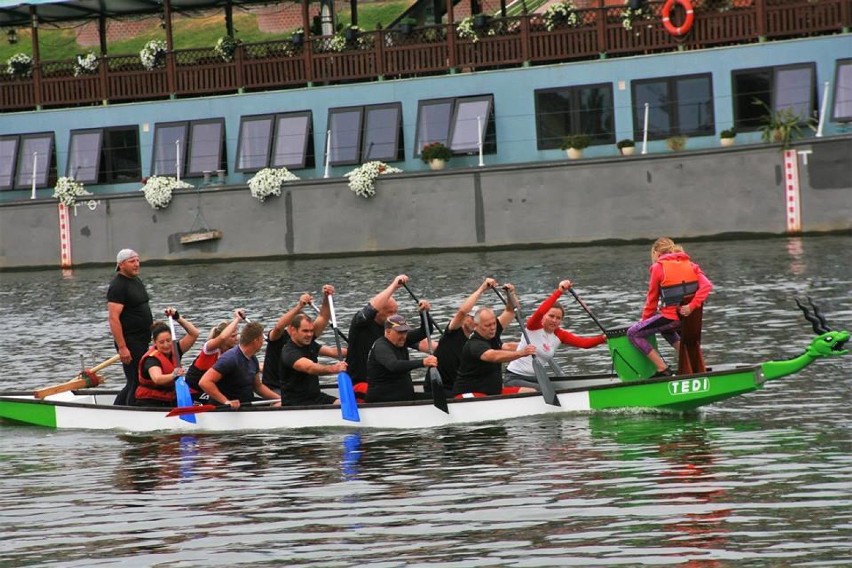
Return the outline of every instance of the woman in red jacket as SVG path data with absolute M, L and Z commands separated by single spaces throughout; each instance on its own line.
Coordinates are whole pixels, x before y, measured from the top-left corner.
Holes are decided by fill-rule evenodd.
M 699 266 L 690 260 L 689 256 L 671 238 L 661 237 L 652 245 L 649 285 L 641 321 L 628 328 L 627 335 L 630 342 L 647 356 L 654 364 L 657 371 L 654 377 L 674 375 L 674 371 L 664 362 L 658 351 L 653 348 L 646 338 L 658 332 L 678 351 L 680 340 L 678 332 L 681 326 L 680 317 L 686 317 L 703 304 L 712 289 L 712 284 L 706 277 Z

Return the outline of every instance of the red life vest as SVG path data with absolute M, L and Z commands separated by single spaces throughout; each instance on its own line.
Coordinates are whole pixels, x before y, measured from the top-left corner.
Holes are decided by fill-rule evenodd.
M 165 385 L 161 385 L 157 384 L 149 378 L 145 377 L 143 373 L 144 364 L 149 357 L 153 357 L 157 360 L 162 371 L 165 374 L 171 373 L 175 367 L 171 359 L 165 356 L 153 346 L 142 358 L 139 363 L 138 380 L 138 386 L 136 390 L 136 400 L 146 399 L 164 402 L 176 402 L 176 394 L 173 384 Z
M 686 303 L 685 300 L 691 299 L 698 289 L 698 276 L 689 258 L 679 258 L 658 260 L 663 269 L 663 279 L 660 285 L 660 298 L 664 306 L 680 305 Z

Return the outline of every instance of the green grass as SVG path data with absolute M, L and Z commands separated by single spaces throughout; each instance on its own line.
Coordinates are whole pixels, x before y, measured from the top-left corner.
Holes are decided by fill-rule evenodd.
M 176 49 L 213 47 L 219 38 L 225 35 L 224 18 L 222 12 L 206 16 L 189 18 L 175 18 L 173 36 Z M 97 46 L 87 48 L 77 45 L 75 29 L 55 29 L 43 25 L 39 29 L 39 47 L 41 60 L 46 61 L 71 59 L 77 54 L 85 54 L 91 51 L 98 52 Z M 359 27 L 364 30 L 373 30 L 379 22 L 385 27 L 409 7 L 411 0 L 398 0 L 394 1 L 369 3 L 359 6 Z M 284 33 L 270 34 L 261 32 L 258 28 L 256 16 L 249 13 L 234 13 L 235 36 L 246 43 L 269 41 L 289 37 L 292 30 Z M 109 55 L 137 54 L 150 39 L 165 39 L 165 32 L 155 21 L 151 26 L 136 37 L 108 43 Z M 8 58 L 17 53 L 33 54 L 30 30 L 18 29 L 19 42 L 15 45 L 8 44 L 4 37 L 0 37 L 0 72 L 5 71 L 5 63 Z M 351 22 L 350 11 L 346 9 L 338 11 L 338 21 L 345 26 Z

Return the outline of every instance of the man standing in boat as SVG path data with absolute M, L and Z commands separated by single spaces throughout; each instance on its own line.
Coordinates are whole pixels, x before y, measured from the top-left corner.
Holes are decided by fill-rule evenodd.
M 131 249 L 122 249 L 117 255 L 116 273 L 110 282 L 107 293 L 108 321 L 115 346 L 123 366 L 126 383 L 116 398 L 114 404 L 119 405 L 133 405 L 135 401 L 135 393 L 138 382 L 138 368 L 140 360 L 148 350 L 151 339 L 151 329 L 153 318 L 149 303 L 149 297 L 142 281 L 139 277 L 140 261 L 138 253 Z
M 242 403 L 250 403 L 256 393 L 265 399 L 278 399 L 278 395 L 262 383 L 257 354 L 263 346 L 264 340 L 263 326 L 256 322 L 247 323 L 241 332 L 239 345 L 230 349 L 220 356 L 211 368 L 206 371 L 199 381 L 199 386 L 215 404 L 228 405 L 237 410 Z
M 347 369 L 347 364 L 343 361 L 338 361 L 330 365 L 318 364 L 318 355 L 333 357 L 337 355 L 336 349 L 329 346 L 321 346 L 315 339 L 316 324 L 305 313 L 299 313 L 293 319 L 287 330 L 290 340 L 282 349 L 280 372 L 282 405 L 291 406 L 330 404 L 340 404 L 339 399 L 321 391 L 319 383 L 319 376 L 336 374 Z M 326 322 L 320 322 L 324 326 Z
M 473 333 L 464 346 L 453 392 L 457 398 L 466 397 L 537 392 L 531 387 L 504 387 L 502 379 L 502 363 L 509 362 L 535 353 L 535 346 L 531 345 L 515 350 L 516 344 L 503 344 L 501 337 L 503 326 L 490 308 L 479 308 L 474 317 L 475 327 Z M 507 285 L 507 294 L 514 294 L 514 290 Z

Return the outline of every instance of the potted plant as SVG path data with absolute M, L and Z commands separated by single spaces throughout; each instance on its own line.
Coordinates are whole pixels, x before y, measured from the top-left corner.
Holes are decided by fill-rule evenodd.
M 489 14 L 478 13 L 473 16 L 473 24 L 475 28 L 479 29 L 483 29 L 487 27 L 491 18 Z
M 624 0 L 624 7 L 621 13 L 621 24 L 624 29 L 629 31 L 633 29 L 635 20 L 646 20 L 653 17 L 653 13 L 651 8 L 647 6 L 641 5 L 636 6 L 633 0 Z
M 282 168 L 265 168 L 260 170 L 251 178 L 247 182 L 252 196 L 258 199 L 262 202 L 269 196 L 280 196 L 282 187 L 285 182 L 301 179 L 284 167 L 283 166 Z
M 671 151 L 676 152 L 683 150 L 686 147 L 687 137 L 683 136 L 670 136 L 666 141 L 666 145 Z
M 576 27 L 581 24 L 579 15 L 577 13 L 577 8 L 572 0 L 562 0 L 561 2 L 551 5 L 545 12 L 543 17 L 547 31 L 551 31 L 558 28 L 565 27 Z
M 762 119 L 764 123 L 760 128 L 763 141 L 770 142 L 780 143 L 783 150 L 789 149 L 792 140 L 804 136 L 803 125 L 808 125 L 813 126 L 813 120 L 800 117 L 791 107 L 787 107 L 777 110 L 770 109 L 763 101 L 756 100 L 754 103 L 763 106 L 767 113 Z
M 92 194 L 84 189 L 83 184 L 69 177 L 60 177 L 57 181 L 55 187 L 53 197 L 56 198 L 67 207 L 73 206 L 77 197 L 80 197 Z
M 74 76 L 81 76 L 81 75 L 94 73 L 98 69 L 99 63 L 98 57 L 94 52 L 90 52 L 85 55 L 78 54 L 76 57 L 76 62 L 74 70 Z
M 144 68 L 149 71 L 160 68 L 165 67 L 165 57 L 167 48 L 166 43 L 161 40 L 149 40 L 140 52 L 140 60 Z
M 234 55 L 238 45 L 241 43 L 239 39 L 236 39 L 230 36 L 224 36 L 219 38 L 214 48 L 215 53 L 221 57 L 225 62 L 229 62 L 233 61 Z
M 172 198 L 173 189 L 194 189 L 192 185 L 169 176 L 152 176 L 143 180 L 144 185 L 141 190 L 143 191 L 146 199 L 153 209 L 162 209 L 168 206 Z
M 370 161 L 352 170 L 345 175 L 349 180 L 349 187 L 355 194 L 365 198 L 371 197 L 375 195 L 375 179 L 380 175 L 395 173 L 401 173 L 402 170 L 388 165 L 380 161 Z
M 360 35 L 361 31 L 359 26 L 355 25 L 351 25 L 346 27 L 343 31 L 343 35 L 347 42 L 355 42 Z
M 584 149 L 590 145 L 590 138 L 584 134 L 576 134 L 565 137 L 561 146 L 562 149 L 566 151 L 567 155 L 571 159 L 578 159 L 582 157 Z
M 479 37 L 477 28 L 474 24 L 474 16 L 467 16 L 460 21 L 457 27 L 456 32 L 460 39 L 470 39 L 474 43 L 479 42 Z
M 626 156 L 634 154 L 635 148 L 635 144 L 634 140 L 627 138 L 629 139 L 623 139 L 617 142 L 616 145 L 622 155 Z
M 7 60 L 7 66 L 6 70 L 7 74 L 15 76 L 24 76 L 28 77 L 31 76 L 32 70 L 32 58 L 28 55 L 24 53 L 16 53 Z
M 430 165 L 431 169 L 435 170 L 439 170 L 444 168 L 447 161 L 451 160 L 452 152 L 445 144 L 437 141 L 424 145 L 421 151 L 421 160 Z
M 726 129 L 720 132 L 720 145 L 724 147 L 731 146 L 734 144 L 734 140 L 736 135 L 736 132 L 734 128 Z

